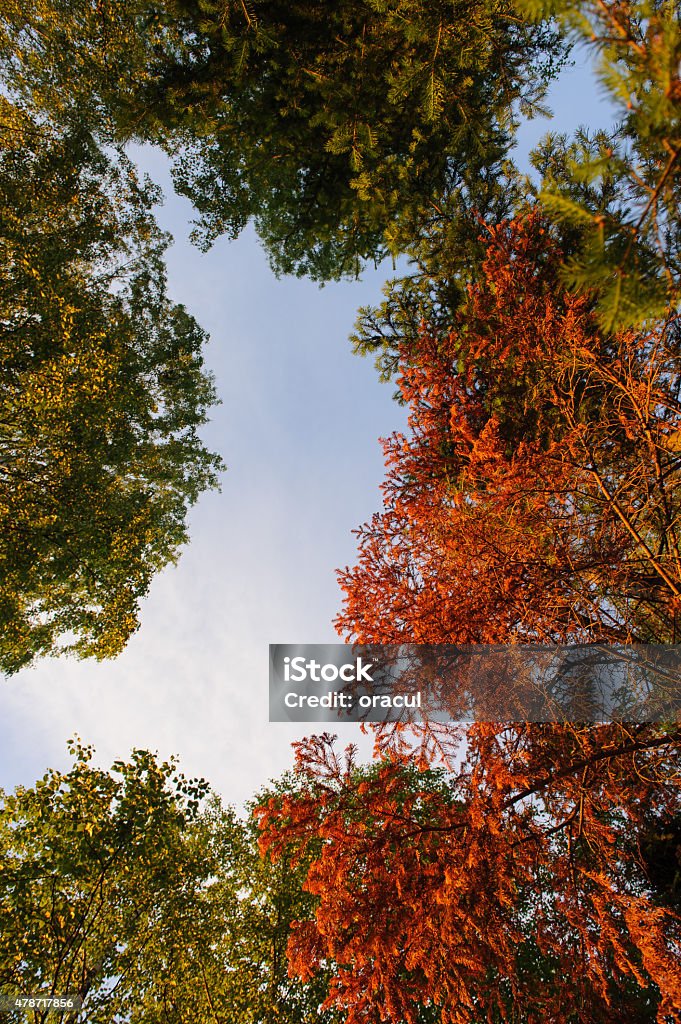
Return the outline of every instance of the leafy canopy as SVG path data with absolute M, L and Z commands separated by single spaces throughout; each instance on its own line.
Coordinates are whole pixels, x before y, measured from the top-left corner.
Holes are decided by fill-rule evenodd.
M 678 220 L 681 140 L 679 124 L 681 33 L 675 0 L 537 0 L 460 2 L 456 0 L 344 0 L 339 4 L 283 4 L 278 0 L 167 0 L 161 5 L 87 2 L 76 7 L 61 0 L 41 0 L 30 7 L 16 0 L 0 16 L 0 62 L 6 91 L 39 117 L 58 124 L 80 118 L 105 139 L 153 141 L 175 158 L 175 187 L 190 197 L 198 214 L 196 240 L 207 246 L 223 232 L 234 238 L 252 219 L 277 271 L 307 274 L 321 280 L 357 273 L 365 260 L 403 253 L 422 259 L 421 242 L 436 214 L 446 209 L 464 234 L 475 209 L 487 218 L 490 199 L 503 188 L 516 120 L 537 111 L 546 87 L 565 62 L 567 44 L 580 43 L 597 60 L 599 80 L 620 118 L 609 133 L 549 136 L 535 154 L 541 200 L 554 219 L 565 222 L 581 236 L 564 269 L 563 280 L 578 290 L 599 290 L 599 322 L 607 330 L 641 323 L 678 304 L 679 256 Z
M 87 1019 L 98 1023 L 110 1019 L 104 1011 L 116 981 L 122 985 L 142 950 L 166 900 L 191 890 L 192 882 L 207 878 L 206 867 L 187 850 L 186 837 L 206 790 L 205 783 L 180 777 L 173 762 L 161 762 L 148 752 L 136 750 L 128 762 L 117 761 L 108 772 L 91 765 L 93 750 L 75 741 L 70 747 L 75 762 L 67 772 L 49 771 L 32 787 L 20 787 L 12 794 L 0 794 L 0 983 L 4 993 L 76 995 L 87 1001 Z M 47 1019 L 47 1012 L 34 1010 L 34 1023 Z M 64 1012 L 60 1019 L 73 1021 L 75 1016 Z M 13 1017 L 25 1019 L 19 1010 Z
M 463 180 L 476 190 L 484 168 L 507 153 L 518 113 L 534 109 L 564 58 L 564 49 L 552 25 L 525 22 L 509 0 L 436 0 L 343 0 L 339 3 L 283 3 L 279 0 L 169 0 L 160 6 L 141 2 L 73 5 L 57 0 L 42 0 L 30 14 L 18 3 L 3 16 L 7 87 L 32 109 L 58 121 L 76 110 L 109 138 L 151 140 L 175 157 L 175 187 L 191 199 L 199 215 L 196 239 L 205 246 L 224 233 L 234 238 L 252 219 L 276 270 L 325 280 L 359 272 L 364 261 L 404 250 L 430 206 Z M 75 52 L 75 76 L 68 54 Z
M 156 226 L 150 211 L 158 191 L 139 177 L 122 153 L 100 151 L 85 128 L 57 131 L 38 124 L 1 99 L 0 191 L 2 268 L 0 282 L 0 669 L 13 673 L 39 655 L 68 650 L 80 656 L 109 657 L 119 652 L 138 625 L 138 606 L 156 572 L 176 558 L 186 538 L 186 512 L 204 489 L 216 486 L 221 460 L 204 447 L 197 434 L 216 395 L 200 355 L 206 336 L 186 310 L 168 300 L 162 256 L 169 240 Z
M 276 865 L 258 855 L 255 825 L 221 804 L 202 780 L 188 780 L 178 772 L 174 761 L 163 762 L 147 751 L 135 750 L 128 761 L 116 761 L 108 771 L 92 765 L 93 750 L 75 743 L 73 766 L 64 772 L 50 770 L 32 787 L 20 787 L 12 794 L 0 794 L 0 983 L 3 993 L 79 995 L 84 1002 L 82 1011 L 50 1014 L 32 1010 L 31 1024 L 53 1021 L 94 1024 L 203 1024 L 208 1020 L 238 1019 L 246 1024 L 262 1024 L 275 1018 L 285 1024 L 330 1024 L 338 1017 L 318 1011 L 327 987 L 324 971 L 315 983 L 305 986 L 288 977 L 285 951 L 292 920 L 311 916 L 315 898 L 301 890 L 307 863 L 294 864 L 285 857 Z M 12 1024 L 27 1020 L 20 1012 L 8 1015 Z
M 200 215 L 198 237 L 206 243 L 225 232 L 234 237 L 251 217 L 277 272 L 305 274 L 321 280 L 359 273 L 363 261 L 405 251 L 432 203 L 463 180 L 479 192 L 483 168 L 507 153 L 519 105 L 525 112 L 537 103 L 561 60 L 561 45 L 550 26 L 533 27 L 518 18 L 512 4 L 494 2 L 349 0 L 334 5 L 257 0 L 199 5 L 182 4 L 182 15 L 192 32 L 191 57 L 163 71 L 145 103 L 165 125 L 186 127 L 191 139 L 175 170 L 176 187 L 191 199 Z
M 313 855 L 305 885 L 319 900 L 315 920 L 297 923 L 288 946 L 292 970 L 305 979 L 334 964 L 327 1005 L 344 1009 L 348 1023 L 399 1020 L 409 1023 L 480 1024 L 491 1022 L 602 1024 L 629 1020 L 672 1022 L 681 1006 L 678 966 L 679 916 L 656 884 L 645 850 L 662 849 L 669 828 L 671 855 L 679 820 L 677 771 L 680 734 L 664 735 L 647 728 L 478 724 L 469 730 L 467 757 L 438 770 L 394 747 L 369 767 L 357 764 L 351 747 L 342 758 L 328 735 L 297 743 L 298 786 L 263 803 L 259 811 L 263 848 L 277 856 L 293 848 Z

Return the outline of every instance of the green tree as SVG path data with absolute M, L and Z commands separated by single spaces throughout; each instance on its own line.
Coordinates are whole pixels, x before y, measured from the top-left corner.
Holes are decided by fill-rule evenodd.
M 565 267 L 564 280 L 577 289 L 598 290 L 600 323 L 607 329 L 638 325 L 650 318 L 664 316 L 669 306 L 676 307 L 680 299 L 681 235 L 678 212 L 681 199 L 681 23 L 676 0 L 582 0 L 578 4 L 564 0 L 523 0 L 522 8 L 538 20 L 554 15 L 570 38 L 587 45 L 597 59 L 597 75 L 619 117 L 609 134 L 580 131 L 572 141 L 564 136 L 550 136 L 535 154 L 535 164 L 542 176 L 541 200 L 555 218 L 578 230 L 582 239 L 578 250 Z
M 663 318 L 679 304 L 681 264 L 678 208 L 681 202 L 681 130 L 679 118 L 681 39 L 678 4 L 653 0 L 568 2 L 564 0 L 523 0 L 522 9 L 537 21 L 555 16 L 567 38 L 593 58 L 602 90 L 617 114 L 611 131 L 578 130 L 573 137 L 549 132 L 531 156 L 537 180 L 524 180 L 508 163 L 488 168 L 489 181 L 483 193 L 444 198 L 423 222 L 408 248 L 411 264 L 408 273 L 388 283 L 382 304 L 361 309 L 353 342 L 360 353 L 374 352 L 383 378 L 390 378 L 398 371 L 398 347 L 417 346 L 422 325 L 441 333 L 451 327 L 468 286 L 479 279 L 487 233 L 485 226 L 526 212 L 538 202 L 553 221 L 565 255 L 561 282 L 596 299 L 595 312 L 605 333 Z
M 91 766 L 92 750 L 75 745 L 75 765 L 65 773 L 50 771 L 32 788 L 22 788 L 2 799 L 0 818 L 0 985 L 2 992 L 81 995 L 83 1010 L 60 1018 L 64 1023 L 111 1024 L 124 1019 L 129 1024 L 204 1024 L 210 1022 L 306 1024 L 335 1018 L 318 1010 L 326 995 L 326 975 L 307 986 L 288 977 L 286 950 L 292 920 L 311 917 L 316 899 L 301 889 L 308 861 L 295 864 L 285 857 L 275 865 L 258 855 L 256 823 L 241 818 L 207 791 L 206 783 L 178 776 L 174 762 L 161 763 L 147 751 L 134 751 L 130 762 L 116 762 L 108 773 Z M 46 1020 L 46 1014 L 35 1011 L 31 1024 Z
M 565 59 L 565 41 L 582 43 L 597 60 L 600 80 L 621 117 L 608 134 L 549 137 L 536 154 L 543 204 L 581 236 L 580 246 L 565 268 L 565 278 L 574 288 L 599 289 L 602 325 L 608 329 L 639 323 L 678 302 L 679 258 L 678 204 L 681 175 L 679 120 L 681 33 L 675 0 L 519 0 L 479 0 L 473 5 L 455 0 L 346 0 L 341 4 L 282 4 L 280 0 L 171 0 L 160 5 L 87 2 L 76 8 L 63 0 L 11 1 L 0 18 L 0 57 L 6 90 L 49 121 L 83 118 L 107 138 L 149 140 L 175 155 L 175 186 L 191 198 L 198 213 L 197 241 L 206 246 L 221 233 L 234 237 L 252 219 L 277 270 L 327 279 L 358 272 L 364 260 L 405 252 L 423 260 L 421 241 L 441 214 L 467 233 L 475 209 L 487 218 L 491 193 L 498 196 L 517 118 L 532 112 Z
M 372 0 L 334 5 L 281 6 L 274 0 L 231 3 L 180 3 L 177 14 L 187 48 L 165 67 L 158 64 L 136 124 L 158 139 L 167 131 L 185 133 L 188 144 L 175 169 L 176 186 L 191 198 L 200 215 L 199 238 L 207 242 L 224 231 L 234 236 L 252 216 L 277 270 L 326 278 L 359 271 L 363 259 L 407 253 L 421 263 L 427 255 L 421 243 L 435 222 L 444 221 L 448 253 L 460 249 L 458 275 L 466 274 L 470 215 L 488 216 L 508 173 L 503 163 L 511 150 L 513 117 L 534 110 L 546 84 L 561 66 L 563 47 L 553 28 L 557 22 L 565 38 L 588 46 L 602 85 L 620 117 L 609 133 L 578 133 L 574 139 L 550 136 L 534 157 L 541 176 L 540 201 L 580 239 L 563 278 L 574 288 L 599 291 L 599 318 L 604 329 L 617 329 L 662 316 L 679 301 L 681 144 L 680 98 L 681 25 L 675 0 L 524 0 L 517 6 Z M 517 195 L 522 203 L 537 191 L 529 181 Z
M 234 236 L 251 216 L 277 270 L 326 279 L 359 272 L 363 262 L 407 249 L 433 204 L 465 182 L 475 194 L 482 193 L 485 167 L 500 160 L 509 148 L 515 111 L 533 108 L 560 60 L 561 46 L 553 31 L 544 24 L 535 29 L 518 19 L 511 3 L 491 2 L 353 0 L 330 6 L 324 2 L 291 4 L 268 2 L 218 4 L 184 4 L 191 25 L 199 30 L 193 63 L 167 69 L 148 105 L 170 124 L 177 110 L 189 106 L 193 139 L 175 168 L 176 187 L 190 198 L 200 214 L 198 238 L 207 242 L 224 232 Z M 207 111 L 214 118 L 206 132 Z
M 162 256 L 169 240 L 157 227 L 150 211 L 159 191 L 139 177 L 121 153 L 103 154 L 85 129 L 56 132 L 30 119 L 4 99 L 0 100 L 1 139 L 0 168 L 1 251 L 0 300 L 0 669 L 12 673 L 39 655 L 68 650 L 80 656 L 109 657 L 119 652 L 138 625 L 138 605 L 158 569 L 175 560 L 186 537 L 186 510 L 205 488 L 216 486 L 221 460 L 203 447 L 197 432 L 216 396 L 200 355 L 206 336 L 186 310 L 168 300 Z
M 197 815 L 206 784 L 178 776 L 173 762 L 160 762 L 146 751 L 134 751 L 129 762 L 117 761 L 109 772 L 92 767 L 92 749 L 75 742 L 70 746 L 75 762 L 68 772 L 50 771 L 31 788 L 20 787 L 12 794 L 0 794 L 0 989 L 8 994 L 76 995 L 87 1002 L 87 1021 L 105 1020 L 111 987 L 124 976 L 148 940 L 169 889 L 176 896 L 206 871 L 190 854 L 183 838 Z M 45 1010 L 33 1010 L 33 1024 L 49 1019 Z M 63 1013 L 61 1021 L 85 1019 L 81 1014 Z M 10 1020 L 26 1020 L 18 1012 Z
M 412 356 L 417 358 L 424 330 L 435 333 L 448 334 L 465 302 L 468 289 L 484 275 L 483 266 L 490 233 L 487 225 L 495 225 L 513 217 L 519 210 L 527 210 L 527 194 L 523 180 L 511 163 L 504 162 L 485 169 L 484 194 L 479 194 L 476 201 L 465 186 L 450 193 L 431 209 L 429 216 L 423 219 L 419 233 L 412 239 L 409 249 L 408 273 L 388 280 L 383 289 L 384 298 L 378 305 L 360 307 L 351 340 L 356 352 L 361 355 L 373 355 L 381 379 L 386 382 L 394 379 Z M 398 388 L 394 397 L 401 403 L 402 395 Z
M 8 88 L 49 117 L 63 117 L 74 103 L 120 139 L 139 138 L 162 144 L 176 159 L 175 186 L 191 199 L 199 214 L 197 240 L 206 245 L 224 232 L 233 237 L 252 219 L 277 271 L 307 274 L 322 280 L 357 273 L 365 261 L 405 250 L 432 204 L 463 183 L 480 193 L 485 169 L 507 153 L 518 111 L 533 110 L 563 58 L 563 46 L 552 26 L 524 21 L 509 0 L 436 0 L 345 0 L 341 3 L 283 3 L 279 0 L 171 0 L 160 6 L 87 3 L 79 14 L 60 0 L 43 1 L 29 14 L 22 3 L 4 21 Z M 80 81 L 74 85 L 66 53 L 75 49 Z M 92 96 L 83 95 L 83 80 L 92 88 Z
M 289 977 L 286 952 L 293 921 L 312 918 L 317 899 L 302 890 L 309 857 L 294 864 L 285 856 L 275 864 L 258 853 L 256 823 L 250 818 L 243 820 L 213 796 L 193 830 L 189 841 L 200 862 L 209 868 L 210 879 L 179 899 L 166 900 L 153 934 L 108 1013 L 128 1013 L 131 1024 L 202 1024 L 206 1021 L 264 1024 L 276 1019 L 284 1024 L 322 1024 L 339 1019 L 335 1013 L 319 1011 L 328 991 L 328 972 L 324 971 L 308 984 Z
M 66 0 L 6 0 L 0 13 L 0 74 L 5 90 L 35 116 L 55 126 L 80 122 L 111 138 L 114 131 L 108 103 L 118 92 L 132 91 L 153 73 L 152 62 L 156 48 L 172 49 L 174 36 L 171 25 L 162 23 L 156 6 L 145 0 L 84 0 L 76 5 Z

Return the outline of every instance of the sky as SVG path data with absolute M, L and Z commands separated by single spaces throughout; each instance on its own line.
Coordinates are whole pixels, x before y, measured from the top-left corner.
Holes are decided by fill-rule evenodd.
M 163 759 L 175 754 L 185 775 L 205 777 L 225 801 L 239 805 L 292 764 L 291 742 L 311 731 L 311 726 L 268 723 L 268 645 L 338 642 L 332 623 L 342 601 L 334 570 L 354 563 L 355 541 L 351 531 L 379 510 L 384 455 L 377 439 L 405 426 L 405 413 L 392 399 L 393 386 L 380 383 L 371 359 L 354 356 L 348 338 L 359 306 L 380 301 L 382 283 L 393 274 L 391 266 L 367 270 L 360 281 L 319 285 L 295 278 L 276 280 L 251 229 L 235 241 L 221 240 L 205 255 L 189 244 L 191 204 L 173 194 L 164 157 L 148 147 L 133 153 L 139 163 L 164 189 L 167 200 L 156 216 L 176 240 L 168 253 L 169 295 L 186 306 L 211 336 L 205 354 L 221 400 L 202 436 L 209 447 L 220 452 L 227 465 L 220 493 L 205 494 L 189 515 L 190 541 L 179 561 L 156 578 L 141 610 L 141 626 L 122 655 L 110 663 L 51 658 L 0 682 L 0 788 L 30 785 L 48 769 L 68 767 L 67 740 L 76 734 L 96 748 L 96 764 L 107 767 L 134 748 L 154 749 Z M 550 129 L 572 132 L 577 126 L 608 127 L 612 116 L 581 56 L 565 71 L 548 99 L 555 115 Z M 543 118 L 522 127 L 518 151 L 525 155 L 550 126 Z M 360 742 L 363 752 L 370 748 L 355 724 L 337 727 L 342 743 Z

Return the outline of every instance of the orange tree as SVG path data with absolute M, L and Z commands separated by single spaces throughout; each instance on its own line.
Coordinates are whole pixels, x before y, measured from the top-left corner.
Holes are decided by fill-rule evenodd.
M 449 1024 L 487 1020 L 578 1022 L 673 1019 L 681 1008 L 678 896 L 678 729 L 673 723 L 585 725 L 577 723 L 538 725 L 479 723 L 468 729 L 465 761 L 451 756 L 461 731 L 426 726 L 415 754 L 403 732 L 379 734 L 380 759 L 368 770 L 339 762 L 327 737 L 300 747 L 301 788 L 261 808 L 264 846 L 276 855 L 290 842 L 318 850 L 306 884 L 320 899 L 316 920 L 294 930 L 290 944 L 292 969 L 308 974 L 331 961 L 338 965 L 329 1000 L 347 1011 L 349 1021 L 383 1019 L 415 1022 L 431 1012 Z M 541 216 L 532 211 L 521 219 L 486 229 L 487 249 L 481 272 L 447 333 L 424 329 L 400 347 L 400 388 L 410 411 L 410 433 L 388 438 L 384 510 L 359 530 L 359 564 L 340 575 L 347 599 L 337 625 L 350 639 L 365 643 L 675 643 L 679 589 L 678 530 L 679 413 L 678 320 L 672 315 L 637 331 L 603 332 L 590 296 L 570 294 L 559 284 L 565 250 Z M 446 762 L 442 774 L 432 764 L 438 753 Z
M 338 627 L 358 642 L 675 642 L 681 581 L 678 511 L 680 492 L 681 415 L 679 370 L 680 322 L 676 314 L 647 325 L 645 330 L 608 335 L 599 330 L 593 303 L 558 286 L 563 253 L 537 213 L 488 230 L 489 242 L 480 280 L 469 292 L 448 333 L 429 333 L 426 325 L 417 341 L 402 346 L 400 388 L 410 412 L 410 436 L 394 435 L 384 443 L 389 471 L 384 487 L 384 510 L 359 530 L 359 562 L 340 576 L 346 602 Z
M 555 725 L 537 744 L 536 728 L 478 726 L 470 730 L 467 759 L 456 773 L 420 767 L 405 756 L 384 757 L 368 768 L 338 757 L 329 736 L 316 737 L 298 746 L 299 786 L 259 808 L 262 847 L 276 858 L 296 847 L 301 854 L 315 854 L 305 885 L 319 900 L 315 919 L 295 924 L 289 942 L 290 971 L 308 980 L 335 964 L 326 1005 L 341 1008 L 350 1022 L 442 1020 L 446 1024 L 482 1024 L 483 1020 L 568 1024 L 641 1020 L 675 1021 L 681 1002 L 678 951 L 681 929 L 677 888 L 656 873 L 656 856 L 669 854 L 669 835 L 678 835 L 678 795 L 659 775 L 670 770 L 679 739 L 608 727 L 585 736 Z

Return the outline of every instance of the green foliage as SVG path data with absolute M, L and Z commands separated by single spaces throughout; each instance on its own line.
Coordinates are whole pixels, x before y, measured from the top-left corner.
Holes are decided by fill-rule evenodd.
M 285 1024 L 323 1024 L 336 1018 L 318 1009 L 326 994 L 324 977 L 306 986 L 288 977 L 285 951 L 292 921 L 312 915 L 314 898 L 301 890 L 307 863 L 294 865 L 285 859 L 275 865 L 258 855 L 255 826 L 207 794 L 206 783 L 178 776 L 174 762 L 161 763 L 147 751 L 135 751 L 129 762 L 116 761 L 109 773 L 91 766 L 92 750 L 76 745 L 74 766 L 65 773 L 50 771 L 32 788 L 20 788 L 0 802 L 0 988 L 3 992 L 81 995 L 84 1005 L 82 1012 L 50 1016 L 51 1021 L 94 1024 L 198 1024 L 219 1019 L 261 1024 L 276 1019 Z M 44 1014 L 35 1011 L 31 1024 L 44 1020 Z
M 238 2 L 208 4 L 183 3 L 185 23 L 194 42 L 190 57 L 165 70 L 142 102 L 171 134 L 168 147 L 176 148 L 171 129 L 182 129 L 189 140 L 175 167 L 176 188 L 191 199 L 199 214 L 197 240 L 206 246 L 222 232 L 234 237 L 251 217 L 278 273 L 306 274 L 320 280 L 358 274 L 363 262 L 406 251 L 433 203 L 463 184 L 477 182 L 490 162 L 495 162 L 508 150 L 516 107 L 533 108 L 562 58 L 561 46 L 551 27 L 532 28 L 517 19 L 510 4 L 452 0 L 424 3 L 419 0 L 345 0 L 340 4 L 283 4 L 278 0 L 260 0 L 248 6 Z M 153 123 L 138 130 L 147 137 L 161 137 Z
M 397 378 L 400 368 L 410 361 L 410 353 L 417 359 L 424 332 L 445 338 L 451 330 L 469 289 L 479 278 L 492 227 L 503 221 L 528 211 L 534 203 L 528 201 L 527 184 L 511 162 L 504 161 L 487 169 L 482 189 L 475 193 L 473 189 L 459 189 L 432 207 L 430 216 L 422 222 L 419 234 L 413 239 L 403 275 L 388 280 L 383 289 L 384 299 L 379 305 L 360 307 L 351 340 L 355 351 L 361 355 L 373 355 L 380 379 L 386 383 Z M 580 235 L 562 223 L 555 228 L 566 248 L 571 245 L 574 250 Z M 401 392 L 397 390 L 394 396 L 397 402 L 403 402 Z
M 564 281 L 581 290 L 593 290 L 598 294 L 600 322 L 607 331 L 637 325 L 664 314 L 669 307 L 677 307 L 680 298 L 681 242 L 678 213 L 681 196 L 681 23 L 677 4 L 671 0 L 583 0 L 579 5 L 560 0 L 548 3 L 523 0 L 522 9 L 537 20 L 552 14 L 568 35 L 598 51 L 597 76 L 621 117 L 609 136 L 601 134 L 591 139 L 581 132 L 572 143 L 562 137 L 554 138 L 536 155 L 535 164 L 546 171 L 540 197 L 552 214 L 582 229 L 582 242 L 578 253 L 566 267 Z
M 0 13 L 0 75 L 5 91 L 40 120 L 56 125 L 84 123 L 109 137 L 115 136 L 115 125 L 108 109 L 115 94 L 140 87 L 153 73 L 154 53 L 178 45 L 167 18 L 161 19 L 160 10 L 145 0 L 82 0 L 76 4 L 66 0 L 6 0 Z
M 674 0 L 580 0 L 476 0 L 474 6 L 462 0 L 343 0 L 342 4 L 286 3 L 276 0 L 178 0 L 69 4 L 62 0 L 12 1 L 0 16 L 0 62 L 6 91 L 39 118 L 61 125 L 85 121 L 102 139 L 144 139 L 162 145 L 173 158 L 176 188 L 191 199 L 198 214 L 195 241 L 206 248 L 222 233 L 234 238 L 252 220 L 276 270 L 325 280 L 358 273 L 365 261 L 406 253 L 422 262 L 421 242 L 432 233 L 433 211 L 446 209 L 465 240 L 473 216 L 489 207 L 504 180 L 503 161 L 509 154 L 516 119 L 537 111 L 546 87 L 565 61 L 565 45 L 558 33 L 597 52 L 599 78 L 621 117 L 608 136 L 550 140 L 552 167 L 543 180 L 541 202 L 581 240 L 563 278 L 571 287 L 599 293 L 601 326 L 610 331 L 661 316 L 677 303 L 680 262 L 678 218 L 681 140 L 679 123 L 681 28 Z M 547 159 L 546 146 L 536 156 L 537 167 Z M 415 288 L 400 289 L 408 303 Z
M 169 239 L 156 226 L 150 211 L 159 194 L 148 182 L 141 182 L 122 153 L 103 154 L 85 129 L 57 132 L 38 125 L 2 99 L 0 111 L 4 149 L 0 155 L 0 207 L 2 211 L 0 299 L 0 669 L 13 673 L 39 655 L 68 650 L 80 656 L 109 657 L 119 652 L 138 625 L 138 606 L 156 571 L 175 559 L 186 537 L 186 510 L 205 488 L 216 486 L 221 460 L 203 447 L 197 432 L 215 398 L 212 382 L 203 369 L 201 351 L 206 337 L 189 313 L 168 299 L 162 256 Z
M 388 281 L 383 290 L 385 298 L 380 305 L 360 308 L 351 340 L 357 354 L 373 354 L 382 381 L 394 380 L 401 361 L 409 351 L 417 354 L 423 329 L 444 336 L 450 329 L 468 288 L 478 277 L 489 237 L 487 225 L 494 225 L 513 215 L 524 203 L 524 182 L 510 162 L 501 161 L 487 167 L 476 183 L 454 189 L 432 205 L 428 216 L 417 226 L 412 221 L 411 242 L 404 235 L 404 245 L 410 247 L 406 274 Z M 398 391 L 394 398 L 402 400 Z
M 276 864 L 259 856 L 255 823 L 239 819 L 232 809 L 224 809 L 216 797 L 212 797 L 187 841 L 201 864 L 210 872 L 210 879 L 182 898 L 167 900 L 153 932 L 116 1002 L 109 1005 L 106 1021 L 113 1020 L 113 1011 L 129 1013 L 130 1024 L 202 1024 L 207 1020 L 231 1019 L 248 1024 L 263 1024 L 274 1019 L 286 1024 L 331 1024 L 337 1016 L 319 1009 L 326 996 L 327 978 L 323 975 L 307 985 L 289 978 L 286 949 L 293 921 L 311 917 L 316 900 L 302 890 L 306 864 L 284 858 Z
M 592 136 L 581 129 L 570 143 L 564 135 L 548 136 L 533 154 L 533 163 L 541 173 L 543 186 L 539 199 L 552 217 L 579 240 L 575 253 L 564 265 L 563 281 L 573 289 L 594 292 L 598 297 L 599 320 L 605 331 L 612 331 L 664 316 L 674 293 L 669 288 L 671 279 L 662 266 L 660 253 L 645 235 L 640 236 L 632 221 L 635 208 L 627 181 L 631 167 L 617 151 L 617 136 L 600 132 Z
M 188 891 L 194 880 L 207 878 L 207 867 L 194 857 L 184 841 L 206 789 L 205 783 L 178 777 L 174 762 L 161 763 L 146 751 L 134 751 L 129 762 L 116 761 L 109 773 L 91 765 L 92 749 L 73 743 L 74 766 L 65 773 L 51 770 L 31 788 L 20 787 L 11 795 L 0 794 L 0 987 L 4 993 L 78 995 L 87 1001 L 87 1015 L 57 1014 L 52 1020 L 110 1021 L 106 1012 L 112 985 L 123 979 L 144 948 L 164 901 Z M 33 1022 L 48 1019 L 45 1011 L 33 1011 Z M 25 1020 L 23 1014 L 9 1014 L 10 1020 Z
M 622 115 L 610 132 L 578 131 L 573 138 L 549 133 L 531 156 L 541 187 L 519 178 L 508 164 L 489 168 L 488 186 L 436 205 L 443 216 L 429 218 L 413 228 L 411 246 L 402 247 L 413 258 L 409 274 L 387 285 L 386 301 L 378 308 L 361 310 L 354 341 L 359 352 L 378 351 L 378 365 L 384 379 L 395 374 L 398 343 L 417 344 L 420 325 L 440 333 L 450 326 L 466 285 L 478 279 L 481 250 L 474 234 L 484 234 L 483 224 L 495 224 L 539 201 L 552 219 L 566 256 L 561 280 L 571 288 L 594 295 L 600 325 L 607 333 L 661 319 L 678 304 L 681 265 L 679 221 L 681 137 L 679 123 L 681 36 L 677 5 L 642 1 L 628 5 L 615 0 L 602 4 L 586 0 L 583 4 L 522 2 L 523 12 L 539 21 L 554 16 L 570 39 L 598 51 L 598 75 L 608 97 Z M 453 209 L 467 213 L 453 217 Z
M 475 182 L 487 166 L 507 151 L 518 111 L 534 110 L 565 55 L 554 28 L 523 23 L 508 0 L 438 0 L 427 4 L 421 0 L 345 0 L 341 3 L 284 3 L 280 0 L 169 0 L 160 7 L 140 2 L 72 5 L 59 0 L 42 0 L 32 9 L 15 0 L 0 22 L 0 59 L 4 56 L 6 88 L 25 105 L 54 122 L 83 115 L 104 137 L 159 142 L 175 158 L 175 187 L 191 198 L 199 217 L 195 239 L 205 247 L 222 233 L 234 237 L 252 219 L 277 272 L 308 274 L 321 280 L 357 274 L 364 261 L 403 251 L 405 231 L 452 187 Z

